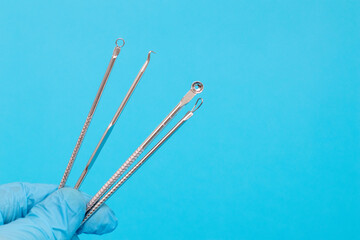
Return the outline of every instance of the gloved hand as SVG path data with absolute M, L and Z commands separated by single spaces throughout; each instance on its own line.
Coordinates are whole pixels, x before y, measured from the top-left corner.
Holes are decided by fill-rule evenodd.
M 86 203 L 90 200 L 89 196 L 71 188 L 64 188 L 57 191 L 57 186 L 44 184 L 14 183 L 8 184 L 0 185 L 0 239 L 5 240 L 50 240 L 66 240 L 70 239 L 74 240 L 79 239 L 77 235 L 82 233 L 99 235 L 111 232 L 117 227 L 117 220 L 110 208 L 104 205 L 79 229 L 79 227 L 85 215 L 86 207 Z

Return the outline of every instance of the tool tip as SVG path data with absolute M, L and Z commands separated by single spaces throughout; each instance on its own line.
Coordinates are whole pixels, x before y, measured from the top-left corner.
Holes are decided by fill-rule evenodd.
M 203 103 L 203 99 L 202 98 L 198 98 L 194 106 L 191 111 L 193 113 L 198 109 L 200 108 Z M 200 103 L 198 106 L 199 101 Z
M 115 43 L 117 47 L 121 47 L 120 48 L 124 46 L 125 44 L 125 40 L 123 38 L 120 38 L 116 39 Z M 118 45 L 118 41 L 121 40 L 122 41 L 122 45 L 120 46 Z
M 193 83 L 191 87 L 191 88 L 193 91 L 193 92 L 197 94 L 202 92 L 204 87 L 202 83 L 198 81 L 197 81 Z
M 150 59 L 151 52 L 152 53 L 156 54 L 156 52 L 152 51 L 151 51 L 148 52 L 147 61 L 151 60 Z

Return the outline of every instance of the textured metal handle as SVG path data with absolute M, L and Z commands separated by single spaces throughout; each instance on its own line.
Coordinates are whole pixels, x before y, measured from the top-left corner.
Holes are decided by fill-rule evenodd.
M 84 223 L 99 209 L 107 200 L 115 191 L 116 193 L 117 188 L 112 188 L 106 195 L 97 202 L 96 203 L 92 208 L 91 207 L 87 213 L 86 211 L 86 215 L 82 223 Z M 122 184 L 123 183 L 119 184 L 122 185 Z
M 79 151 L 83 140 L 84 138 L 93 116 L 93 113 L 90 113 L 87 117 L 87 118 L 84 125 L 83 126 L 81 133 L 78 139 L 75 147 L 73 151 L 70 159 L 67 166 L 61 181 L 59 187 L 59 188 L 63 188 L 65 185 L 74 162 Z
M 99 200 L 112 186 L 120 177 L 132 164 L 142 153 L 144 150 L 141 145 L 140 147 L 135 150 L 135 151 L 124 163 L 116 172 L 103 186 L 88 203 L 87 206 L 87 210 L 90 210 Z

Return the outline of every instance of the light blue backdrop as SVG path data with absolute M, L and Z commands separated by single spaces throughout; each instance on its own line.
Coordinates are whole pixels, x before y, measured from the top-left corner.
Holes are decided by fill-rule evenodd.
M 205 84 L 203 107 L 194 116 L 109 202 L 119 218 L 119 226 L 114 233 L 101 237 L 85 236 L 81 239 L 354 239 L 359 236 L 360 190 L 360 2 L 355 1 L 183 1 L 85 1 L 78 3 L 63 1 L 58 3 L 19 1 L 2 1 L 0 8 L 0 182 L 28 181 L 58 184 L 109 61 L 116 38 L 123 37 L 127 41 L 119 56 L 68 183 L 74 183 L 145 59 L 149 50 L 156 51 L 144 76 L 82 188 L 93 195 L 177 103 L 196 79 Z M 192 103 L 178 117 L 192 107 Z

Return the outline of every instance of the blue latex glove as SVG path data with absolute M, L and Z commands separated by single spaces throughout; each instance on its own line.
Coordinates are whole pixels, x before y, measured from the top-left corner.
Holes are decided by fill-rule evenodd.
M 102 207 L 79 229 L 79 227 L 85 215 L 86 204 L 91 197 L 71 188 L 64 188 L 57 191 L 57 186 L 44 184 L 14 183 L 10 184 L 0 185 L 0 239 L 5 240 L 35 240 L 49 239 L 66 240 L 70 239 L 74 240 L 79 239 L 77 235 L 83 233 L 100 235 L 113 231 L 117 225 L 117 220 L 113 212 L 105 205 Z

